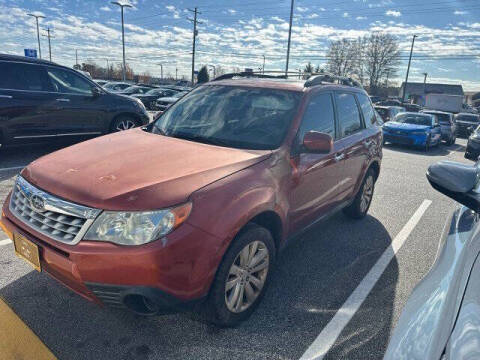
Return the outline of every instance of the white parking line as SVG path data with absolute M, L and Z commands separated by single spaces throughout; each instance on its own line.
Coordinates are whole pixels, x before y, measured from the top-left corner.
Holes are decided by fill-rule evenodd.
M 0 246 L 6 245 L 11 243 L 13 242 L 9 239 L 4 239 L 6 240 L 0 240 Z
M 413 215 L 393 240 L 390 246 L 384 252 L 361 282 L 330 321 L 325 327 L 299 360 L 320 360 L 324 357 L 334 344 L 338 337 L 360 307 L 393 258 L 400 249 L 427 209 L 433 201 L 425 199 Z
M 450 154 L 454 153 L 461 149 L 462 149 L 463 145 L 457 145 L 455 148 L 449 151 Z
M 14 170 L 23 169 L 26 165 L 22 166 L 11 167 L 5 168 L 0 168 L 0 171 L 7 171 Z

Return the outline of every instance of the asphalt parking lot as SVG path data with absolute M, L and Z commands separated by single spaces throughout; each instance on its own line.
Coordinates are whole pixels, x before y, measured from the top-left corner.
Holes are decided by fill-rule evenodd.
M 83 299 L 42 273 L 38 273 L 22 260 L 14 256 L 13 246 L 2 232 L 0 239 L 0 295 L 54 353 L 60 359 L 297 359 L 301 358 L 348 359 L 381 359 L 402 309 L 411 291 L 432 265 L 437 251 L 439 239 L 448 215 L 455 207 L 455 203 L 431 188 L 425 177 L 427 166 L 442 159 L 466 161 L 463 157 L 466 141 L 458 138 L 456 145 L 436 147 L 427 153 L 398 146 L 385 146 L 382 166 L 369 216 L 361 221 L 351 221 L 340 213 L 309 230 L 300 240 L 287 248 L 279 258 L 271 285 L 262 303 L 250 319 L 234 329 L 222 329 L 196 322 L 189 314 L 141 317 L 128 312 L 101 308 Z M 39 156 L 57 150 L 58 146 L 3 150 L 0 155 L 0 200 L 4 200 L 21 168 Z

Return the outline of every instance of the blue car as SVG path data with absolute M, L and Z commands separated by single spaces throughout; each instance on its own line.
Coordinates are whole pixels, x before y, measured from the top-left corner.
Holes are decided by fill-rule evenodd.
M 384 142 L 387 142 L 421 147 L 427 151 L 432 146 L 438 145 L 441 140 L 441 129 L 437 116 L 423 113 L 405 112 L 396 115 L 394 119 L 384 124 L 383 127 Z

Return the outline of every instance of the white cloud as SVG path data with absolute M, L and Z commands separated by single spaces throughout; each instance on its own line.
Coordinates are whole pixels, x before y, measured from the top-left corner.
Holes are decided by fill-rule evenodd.
M 235 14 L 236 12 L 236 10 L 232 9 L 228 9 L 227 11 L 231 14 Z
M 297 6 L 296 9 L 297 11 L 302 13 L 308 11 L 308 8 L 307 7 L 303 7 Z
M 364 16 L 357 16 L 355 19 L 358 21 L 362 20 L 366 20 L 368 18 Z
M 176 10 L 175 6 L 171 5 L 168 5 L 164 7 L 169 11 L 172 12 Z
M 110 12 L 111 10 L 111 8 L 107 6 L 104 6 L 99 9 L 106 12 Z
M 342 16 L 342 17 L 346 18 L 350 16 L 348 12 L 344 12 Z
M 400 17 L 402 15 L 400 11 L 394 10 L 389 10 L 385 12 L 385 15 L 390 16 L 396 17 Z
M 464 15 L 468 13 L 467 11 L 455 10 L 454 13 L 454 15 Z

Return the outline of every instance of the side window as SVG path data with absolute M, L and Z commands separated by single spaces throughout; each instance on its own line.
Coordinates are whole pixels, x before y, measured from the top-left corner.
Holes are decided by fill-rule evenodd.
M 92 86 L 89 82 L 73 72 L 65 69 L 52 67 L 48 67 L 47 70 L 48 76 L 51 82 L 55 92 L 66 93 L 81 95 L 92 95 Z
M 365 120 L 365 124 L 368 128 L 377 126 L 378 125 L 376 119 L 375 113 L 371 104 L 370 100 L 366 95 L 362 94 L 357 94 L 357 98 L 360 104 L 361 109 Z
M 339 124 L 340 130 L 340 137 L 348 136 L 362 129 L 363 127 L 361 122 L 359 110 L 355 99 L 354 95 L 347 93 L 336 93 L 336 101 L 338 117 Z
M 328 134 L 335 138 L 335 131 L 334 126 L 335 122 L 334 117 L 334 109 L 331 94 L 327 93 L 315 95 L 312 97 L 307 105 L 297 137 L 300 142 L 308 131 L 315 131 Z
M 11 62 L 0 62 L 0 84 L 0 88 L 17 90 L 34 91 L 51 91 L 45 70 L 43 66 L 31 64 Z

